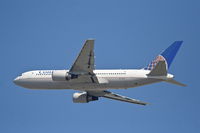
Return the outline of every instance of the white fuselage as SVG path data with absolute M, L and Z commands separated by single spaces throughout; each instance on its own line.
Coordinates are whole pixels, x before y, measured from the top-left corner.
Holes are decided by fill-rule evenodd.
M 149 70 L 139 69 L 121 69 L 115 70 L 94 70 L 94 73 L 97 79 L 98 79 L 98 83 L 93 83 L 85 81 L 74 79 L 63 81 L 56 81 L 52 80 L 52 72 L 55 70 L 42 70 L 30 71 L 23 73 L 14 80 L 14 82 L 20 86 L 27 88 L 34 89 L 65 89 L 86 90 L 96 90 L 117 89 L 122 89 L 131 88 L 144 85 L 162 81 L 161 77 L 157 78 L 152 78 L 147 76 L 147 75 L 150 71 Z M 169 74 L 166 76 L 162 78 L 164 79 L 173 77 L 173 75 Z

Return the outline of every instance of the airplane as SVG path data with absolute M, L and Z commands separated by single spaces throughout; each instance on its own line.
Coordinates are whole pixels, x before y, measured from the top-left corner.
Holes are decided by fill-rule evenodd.
M 183 41 L 176 41 L 171 45 L 163 52 L 156 57 L 150 64 L 143 68 L 139 69 L 120 69 L 96 70 L 94 64 L 95 60 L 94 53 L 94 39 L 89 39 L 85 41 L 85 42 L 78 56 L 72 66 L 69 70 L 37 70 L 25 72 L 19 76 L 15 78 L 13 82 L 17 85 L 25 88 L 34 89 L 45 89 L 49 90 L 56 89 L 71 89 L 75 90 L 80 91 L 73 94 L 73 103 L 86 103 L 97 100 L 101 97 L 117 100 L 125 102 L 137 104 L 142 105 L 147 105 L 148 103 L 110 92 L 108 89 L 123 89 L 132 88 L 154 83 L 162 82 L 162 81 L 170 83 L 181 86 L 187 86 L 184 84 L 179 82 L 174 79 L 174 75 L 168 73 L 168 70 Z

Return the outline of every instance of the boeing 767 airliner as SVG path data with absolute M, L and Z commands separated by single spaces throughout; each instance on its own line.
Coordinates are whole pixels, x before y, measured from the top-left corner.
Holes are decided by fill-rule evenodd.
M 94 65 L 94 39 L 86 40 L 86 41 L 77 58 L 72 66 L 69 70 L 40 70 L 30 71 L 26 72 L 14 79 L 14 83 L 18 85 L 26 88 L 35 89 L 72 89 L 77 90 L 82 92 L 73 93 L 73 103 L 86 103 L 97 100 L 101 97 L 142 105 L 146 105 L 148 103 L 134 99 L 116 94 L 107 90 L 109 89 L 123 89 L 136 87 L 145 85 L 164 81 L 170 83 L 182 86 L 187 86 L 183 84 L 174 80 L 174 76 L 168 73 L 168 70 L 174 58 L 182 43 L 182 41 L 176 41 L 163 52 L 156 57 L 147 67 L 140 69 L 124 69 L 102 70 L 95 70 Z

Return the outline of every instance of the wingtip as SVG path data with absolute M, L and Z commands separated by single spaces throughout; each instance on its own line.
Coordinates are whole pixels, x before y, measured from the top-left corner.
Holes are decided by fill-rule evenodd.
M 139 101 L 141 102 L 135 104 L 139 104 L 145 106 L 151 104 L 149 103 Z
M 145 103 L 142 105 L 146 106 L 147 105 L 152 105 L 149 103 Z
M 187 87 L 189 85 L 183 84 L 183 87 Z

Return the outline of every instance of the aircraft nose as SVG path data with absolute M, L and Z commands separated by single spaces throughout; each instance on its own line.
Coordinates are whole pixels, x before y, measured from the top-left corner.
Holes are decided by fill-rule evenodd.
M 18 77 L 17 77 L 12 81 L 16 84 L 18 84 L 20 79 L 19 75 Z

